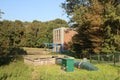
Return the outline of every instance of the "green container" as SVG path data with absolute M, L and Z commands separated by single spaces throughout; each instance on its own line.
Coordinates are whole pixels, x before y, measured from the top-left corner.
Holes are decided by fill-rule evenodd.
M 74 60 L 69 58 L 63 58 L 62 61 L 62 69 L 63 69 L 67 72 L 73 72 L 74 70 Z

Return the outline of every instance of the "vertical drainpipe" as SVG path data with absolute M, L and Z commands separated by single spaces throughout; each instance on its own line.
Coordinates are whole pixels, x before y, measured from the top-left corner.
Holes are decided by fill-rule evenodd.
M 62 26 L 61 31 L 61 38 L 60 36 L 61 40 L 62 52 L 64 52 L 64 28 Z

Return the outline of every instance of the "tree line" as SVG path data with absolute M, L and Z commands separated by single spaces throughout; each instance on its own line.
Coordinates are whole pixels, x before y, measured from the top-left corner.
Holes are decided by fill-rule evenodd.
M 46 21 L 48 22 L 43 22 L 35 20 L 31 22 L 23 22 L 19 20 L 12 21 L 6 20 L 0 21 L 0 63 L 4 62 L 4 61 L 6 58 L 8 56 L 12 54 L 14 55 L 19 53 L 14 51 L 17 49 L 18 52 L 19 47 L 41 47 L 43 43 L 49 43 L 47 42 L 52 43 L 53 41 L 53 29 L 61 27 L 68 27 L 68 26 L 67 22 L 61 19 L 54 19 L 56 20 Z
M 65 0 L 64 4 L 63 2 L 62 5 L 63 10 L 64 9 L 70 20 L 70 23 L 71 27 L 75 28 L 78 33 L 72 38 L 72 42 L 70 44 L 70 49 L 71 51 L 77 53 L 73 55 L 75 55 L 79 57 L 82 56 L 86 56 L 90 54 L 113 53 L 117 52 L 115 51 L 120 51 L 120 6 L 120 0 Z M 32 22 L 23 22 L 19 20 L 13 21 L 3 20 L 5 21 L 0 21 L 0 60 L 2 61 L 5 56 L 11 54 L 9 53 L 13 53 L 13 49 L 21 47 L 39 47 L 43 44 L 42 43 L 48 42 L 52 42 L 52 30 L 55 28 L 64 27 L 68 27 L 68 25 L 66 21 L 60 19 L 56 19 L 51 21 L 43 22 L 35 20 Z
M 63 9 L 67 12 L 66 13 L 70 19 L 70 23 L 74 24 L 71 26 L 77 29 L 78 34 L 74 36 L 71 45 L 71 50 L 76 53 L 77 56 L 81 56 L 82 53 L 82 56 L 87 54 L 88 55 L 93 53 L 97 54 L 104 53 L 113 53 L 117 51 L 120 51 L 120 0 L 65 0 L 64 4 L 63 2 L 62 5 Z

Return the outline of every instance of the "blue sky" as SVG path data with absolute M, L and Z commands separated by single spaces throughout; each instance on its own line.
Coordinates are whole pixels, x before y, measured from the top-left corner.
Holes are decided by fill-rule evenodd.
M 37 20 L 42 21 L 46 21 L 53 20 L 57 18 L 59 18 L 63 19 L 67 21 L 68 20 L 64 11 L 63 13 L 63 9 L 60 7 L 61 3 L 65 1 L 66 0 L 1 0 L 0 3 L 0 7 L 1 11 L 5 12 L 6 13 L 2 15 L 2 19 L 10 20 L 15 21 L 13 20 L 29 21 Z

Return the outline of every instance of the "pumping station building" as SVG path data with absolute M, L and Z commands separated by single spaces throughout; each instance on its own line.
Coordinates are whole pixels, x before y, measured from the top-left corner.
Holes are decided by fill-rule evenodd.
M 53 48 L 53 52 L 59 52 L 59 53 L 67 51 L 69 47 L 68 44 L 72 41 L 72 37 L 76 34 L 78 33 L 72 28 L 68 28 L 62 27 L 60 28 L 54 29 L 53 32 L 53 45 L 54 43 Z

